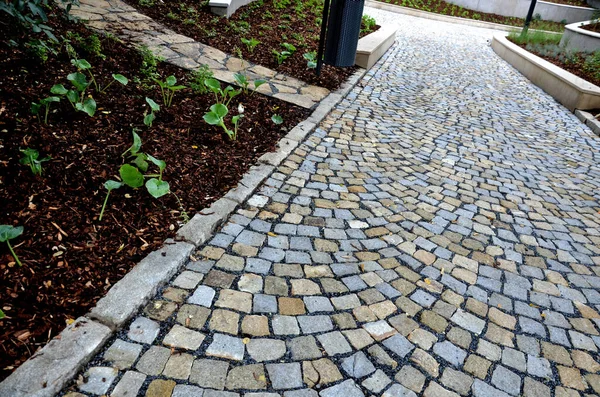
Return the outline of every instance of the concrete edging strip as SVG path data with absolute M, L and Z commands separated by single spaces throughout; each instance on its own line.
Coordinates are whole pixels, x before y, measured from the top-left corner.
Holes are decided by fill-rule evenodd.
M 74 377 L 81 366 L 88 362 L 110 337 L 113 333 L 109 327 L 81 316 L 73 323 L 65 328 L 58 337 L 53 339 L 41 350 L 32 356 L 0 384 L 0 397 L 52 397 L 62 389 L 66 383 Z
M 295 127 L 279 142 L 277 151 L 263 155 L 255 166 L 251 167 L 238 184 L 223 197 L 196 215 L 178 231 L 174 240 L 168 239 L 161 248 L 150 253 L 109 290 L 86 317 L 80 317 L 18 368 L 0 384 L 0 396 L 21 397 L 52 397 L 64 387 L 118 329 L 124 325 L 135 313 L 155 295 L 157 291 L 181 269 L 193 251 L 211 237 L 215 229 L 268 178 L 275 169 L 316 127 L 322 120 L 350 91 L 368 71 L 359 68 L 340 88 L 323 99 L 309 117 Z

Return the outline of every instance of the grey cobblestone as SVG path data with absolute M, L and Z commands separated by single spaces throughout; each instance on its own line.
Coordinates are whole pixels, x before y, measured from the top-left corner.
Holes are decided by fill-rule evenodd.
M 107 347 L 119 340 L 141 347 L 140 358 L 129 357 L 110 384 L 126 384 L 127 364 L 146 378 L 137 394 L 164 388 L 183 395 L 202 391 L 203 397 L 262 397 L 290 397 L 415 396 L 533 397 L 589 395 L 598 394 L 600 363 L 600 219 L 600 141 L 572 115 L 495 56 L 487 43 L 493 32 L 371 10 L 379 23 L 398 25 L 400 32 L 390 53 L 326 116 L 318 112 L 311 118 L 323 118 L 316 130 L 279 156 L 272 174 L 248 200 L 236 193 L 238 210 L 193 254 L 194 258 L 131 324 L 127 324 Z M 97 354 L 93 366 L 107 367 L 121 358 L 112 349 Z M 199 46 L 173 42 L 167 46 L 170 56 L 199 50 Z M 178 303 L 171 301 L 179 290 L 188 299 Z M 183 40 L 161 36 L 155 40 Z

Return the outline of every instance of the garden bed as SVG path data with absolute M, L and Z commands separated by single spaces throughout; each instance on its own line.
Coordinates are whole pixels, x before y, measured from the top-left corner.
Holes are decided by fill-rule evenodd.
M 529 37 L 539 37 L 539 39 L 527 40 L 520 40 L 516 34 L 509 35 L 507 39 L 527 51 L 595 85 L 600 87 L 600 52 L 595 56 L 589 53 L 566 51 L 558 44 L 561 42 L 560 37 L 553 39 L 549 38 L 545 40 L 542 38 L 551 36 L 542 33 L 534 34 Z
M 304 53 L 316 53 L 318 46 L 323 3 L 319 0 L 258 0 L 240 8 L 228 19 L 211 13 L 207 2 L 192 0 L 166 1 L 142 0 L 138 2 L 134 0 L 127 0 L 131 6 L 179 33 L 228 53 L 287 75 L 297 78 L 310 84 L 321 86 L 332 90 L 337 88 L 354 72 L 355 68 L 336 68 L 324 65 L 320 77 L 316 76 L 315 69 L 308 68 Z M 280 52 L 285 51 L 284 42 L 293 45 L 297 50 L 279 65 L 273 50 Z M 253 49 L 241 42 L 242 38 L 249 40 L 254 39 L 260 42 Z
M 558 53 L 549 59 L 545 59 L 528 50 L 537 45 L 538 53 L 543 54 L 547 57 L 553 51 L 562 50 L 556 44 L 556 38 L 544 37 L 542 32 L 536 32 L 530 37 L 521 38 L 517 33 L 511 35 L 511 40 L 501 35 L 495 35 L 491 44 L 494 51 L 502 58 L 514 67 L 533 83 L 545 91 L 557 101 L 572 111 L 596 108 L 600 106 L 600 87 L 562 68 L 557 61 L 563 55 L 566 65 L 572 62 L 575 64 L 579 63 L 572 57 L 581 55 L 569 53 L 564 55 Z M 597 76 L 600 56 L 595 55 L 592 59 L 591 65 L 586 59 L 580 69 L 585 68 L 586 63 L 592 70 Z
M 9 41 L 24 42 L 29 33 L 18 34 L 19 29 L 5 22 L 0 24 L 0 68 L 3 72 L 0 89 L 0 223 L 24 227 L 24 234 L 11 241 L 23 265 L 19 268 L 5 243 L 0 244 L 0 307 L 7 316 L 0 321 L 0 380 L 58 333 L 73 319 L 86 313 L 105 292 L 142 258 L 161 245 L 166 238 L 174 236 L 187 214 L 192 216 L 227 192 L 262 154 L 274 150 L 280 137 L 307 116 L 308 111 L 276 99 L 259 95 L 243 94 L 233 99 L 229 107 L 234 114 L 240 102 L 245 108 L 237 141 L 230 141 L 219 128 L 204 123 L 203 116 L 215 101 L 213 93 L 200 95 L 188 89 L 176 92 L 171 108 L 163 104 L 160 89 L 137 82 L 144 59 L 138 52 L 111 38 L 100 37 L 102 56 L 90 54 L 91 34 L 83 25 L 54 20 L 50 22 L 57 37 L 67 36 L 67 30 L 78 34 L 86 44 L 77 44 L 71 33 L 71 41 L 81 57 L 90 62 L 96 80 L 104 84 L 112 80 L 111 74 L 120 73 L 129 79 L 128 85 L 112 84 L 103 95 L 91 90 L 98 105 L 94 117 L 74 110 L 66 99 L 52 104 L 47 126 L 30 113 L 30 104 L 50 95 L 50 89 L 55 83 L 68 86 L 67 75 L 76 71 L 63 47 L 57 56 L 51 55 L 43 64 L 21 48 L 10 46 Z M 103 184 L 109 179 L 118 179 L 120 166 L 130 160 L 121 156 L 132 144 L 132 131 L 135 127 L 142 140 L 142 151 L 167 162 L 163 177 L 173 193 L 154 200 L 145 189 L 122 188 L 112 192 L 102 222 L 97 219 L 106 194 Z M 19 163 L 24 148 L 38 149 L 41 157 L 51 156 L 43 165 L 42 176 L 34 176 L 28 166 Z M 179 84 L 190 85 L 184 71 L 173 66 L 158 64 L 158 71 L 163 79 L 174 74 Z M 152 126 L 148 128 L 142 121 L 147 110 L 146 97 L 154 99 L 161 107 Z M 270 119 L 275 113 L 283 117 L 283 123 L 277 126 Z
M 452 4 L 443 0 L 386 0 L 382 1 L 378 0 L 376 1 L 391 4 L 449 16 L 458 17 L 480 21 L 501 24 L 510 26 L 523 27 L 525 22 L 523 18 L 509 17 L 495 14 L 476 11 Z M 531 21 L 530 29 L 535 29 L 560 32 L 564 30 L 564 24 L 557 22 L 537 20 L 535 19 Z

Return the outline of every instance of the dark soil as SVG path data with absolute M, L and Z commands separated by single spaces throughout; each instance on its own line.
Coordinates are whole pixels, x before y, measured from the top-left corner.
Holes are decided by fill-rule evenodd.
M 66 99 L 52 106 L 48 125 L 39 122 L 30 112 L 31 102 L 47 96 L 52 85 L 59 83 L 67 84 L 66 75 L 75 71 L 64 51 L 42 64 L 22 48 L 8 45 L 9 40 L 20 42 L 32 36 L 5 22 L 0 22 L 0 166 L 0 224 L 24 226 L 24 234 L 11 241 L 24 266 L 16 265 L 5 244 L 0 244 L 0 306 L 7 316 L 0 323 L 0 380 L 61 331 L 69 321 L 86 313 L 100 297 L 150 251 L 158 248 L 166 238 L 174 236 L 182 221 L 182 214 L 176 198 L 171 194 L 155 200 L 143 189 L 120 188 L 111 194 L 103 221 L 97 220 L 106 192 L 102 184 L 108 179 L 118 179 L 118 168 L 126 161 L 121 155 L 132 143 L 132 129 L 137 128 L 143 142 L 142 151 L 167 162 L 164 176 L 190 216 L 209 205 L 234 186 L 260 155 L 274 149 L 279 138 L 307 116 L 307 111 L 278 100 L 258 95 L 242 95 L 234 99 L 229 109 L 235 109 L 240 101 L 245 107 L 238 140 L 232 143 L 219 129 L 205 124 L 202 117 L 214 101 L 212 95 L 196 95 L 188 89 L 178 92 L 170 108 L 163 106 L 160 92 L 156 87 L 144 88 L 134 81 L 143 60 L 136 51 L 108 38 L 101 38 L 105 60 L 79 49 L 79 55 L 91 63 L 96 80 L 108 83 L 111 73 L 121 73 L 130 79 L 128 86 L 113 84 L 104 95 L 92 92 L 99 109 L 93 118 L 74 110 Z M 34 176 L 28 167 L 19 163 L 20 148 L 36 148 L 42 157 L 50 156 L 41 176 Z M 53 25 L 57 38 L 72 30 L 87 38 L 90 34 L 83 25 L 54 20 Z M 162 106 L 151 129 L 142 123 L 146 107 L 145 96 L 153 99 Z M 185 85 L 186 77 L 182 69 L 160 64 L 158 70 L 163 77 L 174 75 Z M 281 115 L 285 122 L 277 127 L 270 119 L 274 113 Z
M 557 56 L 551 56 L 540 51 L 541 47 L 535 47 L 524 44 L 514 43 L 524 49 L 542 58 L 579 77 L 595 85 L 600 86 L 600 65 L 591 62 L 586 63 L 586 59 L 592 55 L 585 53 L 575 53 L 568 56 L 561 55 Z
M 582 29 L 598 33 L 600 33 L 600 23 L 594 23 L 592 24 L 582 25 L 578 26 Z
M 386 0 L 383 2 L 445 15 L 470 19 L 501 24 L 512 26 L 523 27 L 525 22 L 523 18 L 507 17 L 495 14 L 485 13 L 471 10 L 447 2 L 443 0 Z M 530 26 L 531 29 L 537 29 L 551 31 L 564 31 L 564 25 L 557 22 L 548 21 L 532 20 Z
M 179 33 L 233 55 L 241 55 L 245 59 L 309 83 L 331 89 L 336 89 L 354 72 L 355 68 L 337 68 L 325 65 L 322 70 L 320 77 L 316 76 L 315 69 L 309 69 L 303 55 L 310 52 L 316 52 L 318 48 L 322 10 L 323 6 L 321 0 L 258 0 L 237 10 L 229 19 L 211 13 L 207 3 L 196 0 L 156 1 L 148 7 L 148 0 L 141 2 L 134 0 L 126 0 L 130 5 Z M 282 42 L 294 45 L 297 50 L 279 66 L 272 50 L 283 51 Z M 249 39 L 253 38 L 261 42 L 252 51 L 241 42 L 241 38 Z

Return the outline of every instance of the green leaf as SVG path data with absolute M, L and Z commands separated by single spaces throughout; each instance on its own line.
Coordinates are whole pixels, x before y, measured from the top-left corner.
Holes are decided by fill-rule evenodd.
M 232 122 L 234 125 L 238 125 L 237 124 L 239 120 L 240 119 L 244 117 L 244 115 L 237 115 L 232 117 Z
M 133 139 L 133 143 L 131 147 L 130 148 L 130 152 L 135 155 L 136 154 L 138 153 L 142 145 L 142 141 L 139 135 L 134 131 L 132 131 Z
M 31 105 L 31 113 L 34 115 L 38 115 L 40 110 L 42 106 L 42 104 L 40 104 L 33 102 Z
M 221 86 L 218 80 L 217 80 L 213 78 L 210 79 L 206 79 L 204 82 L 205 85 L 211 90 L 215 93 L 220 93 L 221 91 Z
M 79 101 L 79 96 L 77 92 L 73 90 L 68 90 L 67 94 L 66 95 L 70 102 L 75 103 Z
M 128 79 L 124 76 L 120 74 L 112 74 L 113 79 L 115 80 L 123 85 L 127 85 L 128 83 Z
M 61 84 L 57 84 L 52 87 L 50 91 L 51 91 L 52 94 L 63 95 L 67 94 L 68 90 Z
M 154 114 L 155 113 L 149 113 L 144 116 L 144 120 L 143 121 L 146 126 L 151 127 L 153 122 L 154 121 L 156 117 Z
M 259 80 L 255 80 L 254 83 L 255 89 L 257 89 L 262 85 L 266 83 L 268 81 L 261 79 L 257 79 Z
M 151 195 L 155 198 L 159 198 L 169 193 L 170 189 L 169 183 L 164 181 L 160 181 L 156 178 L 152 178 L 147 181 L 145 185 L 150 195 Z
M 87 61 L 83 59 L 78 60 L 76 59 L 72 59 L 71 62 L 74 66 L 81 70 L 84 70 L 91 69 L 91 66 L 88 61 Z
M 272 116 L 271 120 L 277 125 L 282 124 L 283 122 L 283 118 L 279 115 L 276 114 Z
M 0 319 L 1 319 L 5 318 L 5 314 L 0 308 Z
M 86 113 L 91 117 L 93 117 L 95 113 L 96 109 L 96 103 L 94 99 L 90 97 L 84 100 L 82 106 L 82 110 Z
M 147 171 L 149 165 L 147 161 L 147 155 L 143 153 L 140 153 L 135 156 L 135 159 L 131 162 L 136 165 L 137 168 L 143 172 Z
M 214 113 L 220 118 L 222 118 L 226 116 L 228 112 L 228 110 L 226 106 L 222 104 L 213 104 L 210 108 L 210 110 Z
M 159 105 L 153 100 L 147 97 L 146 96 L 146 101 L 149 105 L 151 107 L 152 111 L 157 112 L 160 110 L 160 105 Z
M 29 159 L 36 160 L 39 156 L 39 152 L 35 149 L 29 148 L 25 148 L 27 149 L 19 149 L 21 153 L 23 153 L 26 157 L 20 160 L 21 164 L 29 164 Z
M 150 155 L 147 155 L 148 159 L 159 168 L 162 173 L 166 167 L 166 162 L 162 160 L 157 159 L 154 157 Z
M 59 97 L 52 96 L 45 98 L 41 100 L 40 99 L 41 104 L 46 105 L 52 102 L 60 102 L 60 98 Z
M 132 166 L 133 165 L 125 164 L 120 167 L 119 171 L 121 178 L 125 184 L 133 188 L 138 188 L 144 185 L 144 177 L 137 168 Z
M 178 91 L 186 88 L 187 87 L 183 85 L 180 85 L 176 86 L 169 86 L 168 89 L 172 91 Z
M 85 75 L 79 72 L 75 72 L 77 73 L 72 73 L 67 76 L 67 78 L 75 87 L 78 91 L 83 92 L 88 86 L 88 84 L 87 79 Z
M 115 189 L 117 189 L 121 187 L 122 185 L 122 183 L 117 181 L 111 180 L 107 180 L 104 184 L 104 186 L 109 192 Z
M 14 227 L 11 225 L 0 225 L 0 242 L 5 242 L 7 241 L 15 238 L 22 234 L 24 229 L 22 226 Z
M 166 82 L 167 86 L 171 87 L 175 85 L 177 81 L 178 80 L 174 77 L 176 76 L 170 75 L 172 76 L 167 77 Z
M 234 78 L 237 83 L 241 86 L 245 86 L 248 84 L 247 77 L 243 74 L 238 72 L 234 74 Z
M 241 42 L 244 44 L 246 44 L 246 45 L 251 43 L 249 39 L 243 38 L 241 38 Z
M 219 118 L 219 116 L 213 112 L 209 112 L 204 115 L 203 118 L 205 121 L 206 122 L 211 125 L 219 125 L 221 122 L 221 118 Z

